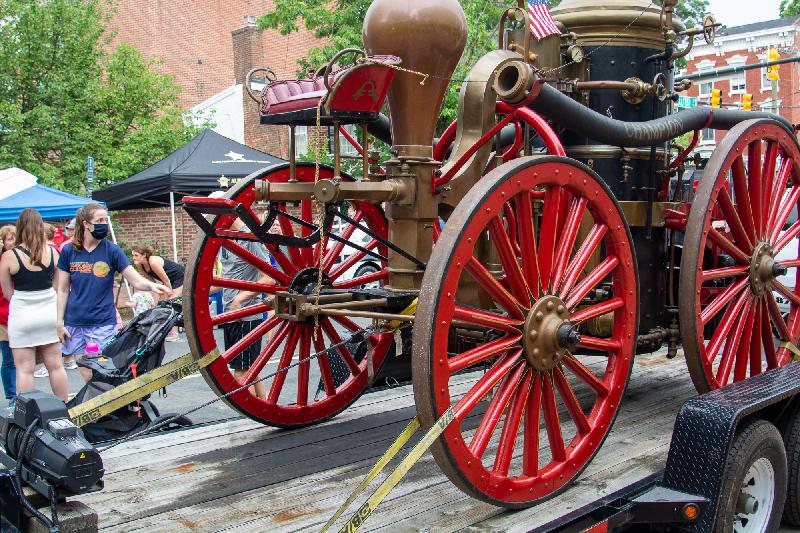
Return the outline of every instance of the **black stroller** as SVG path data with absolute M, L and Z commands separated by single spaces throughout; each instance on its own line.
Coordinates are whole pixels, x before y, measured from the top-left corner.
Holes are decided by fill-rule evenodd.
M 92 371 L 92 378 L 67 404 L 70 409 L 161 365 L 165 354 L 165 338 L 173 327 L 182 324 L 182 309 L 179 301 L 166 301 L 149 310 L 143 312 L 122 329 L 106 347 L 100 357 L 80 360 L 78 365 Z M 82 428 L 87 439 L 91 442 L 101 442 L 119 439 L 144 430 L 176 415 L 172 414 L 160 415 L 155 405 L 148 400 L 149 395 L 140 400 L 121 408 L 93 423 Z M 192 425 L 187 417 L 180 417 L 161 429 L 171 429 Z

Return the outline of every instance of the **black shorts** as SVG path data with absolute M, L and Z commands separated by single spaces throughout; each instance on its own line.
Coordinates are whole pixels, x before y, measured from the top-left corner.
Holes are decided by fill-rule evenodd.
M 241 321 L 231 322 L 223 324 L 224 341 L 225 349 L 229 349 L 237 342 L 262 323 L 259 319 L 250 321 Z M 229 367 L 236 370 L 246 370 L 250 368 L 261 351 L 261 339 L 260 337 L 246 348 L 237 356 L 229 362 Z

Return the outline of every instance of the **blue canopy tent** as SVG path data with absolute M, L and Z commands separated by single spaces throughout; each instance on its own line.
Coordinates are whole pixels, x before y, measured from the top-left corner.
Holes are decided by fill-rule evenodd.
M 74 217 L 78 209 L 84 205 L 96 201 L 36 184 L 8 197 L 0 199 L 0 223 L 15 222 L 22 210 L 29 207 L 37 210 L 44 220 L 66 220 Z

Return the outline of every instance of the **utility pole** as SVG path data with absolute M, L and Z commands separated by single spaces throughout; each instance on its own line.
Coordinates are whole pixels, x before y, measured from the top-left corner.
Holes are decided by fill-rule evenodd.
M 768 69 L 767 75 L 769 80 L 771 80 L 772 98 L 772 112 L 778 115 L 778 90 L 779 68 L 778 64 L 772 64 Z M 770 48 L 768 52 L 768 60 L 770 63 L 778 61 L 780 58 L 780 54 L 776 48 Z

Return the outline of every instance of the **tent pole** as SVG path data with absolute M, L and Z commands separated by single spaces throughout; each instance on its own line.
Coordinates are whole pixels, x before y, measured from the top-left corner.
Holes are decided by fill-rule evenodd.
M 175 206 L 174 196 L 174 192 L 170 191 L 170 211 L 171 217 L 172 237 L 173 257 L 173 261 L 177 263 L 178 261 L 177 242 L 176 229 Z
M 113 225 L 109 214 L 109 227 L 112 239 L 115 244 L 118 244 L 115 234 Z M 129 285 L 127 280 L 123 277 L 123 281 L 128 295 L 128 299 L 130 300 L 132 293 Z

